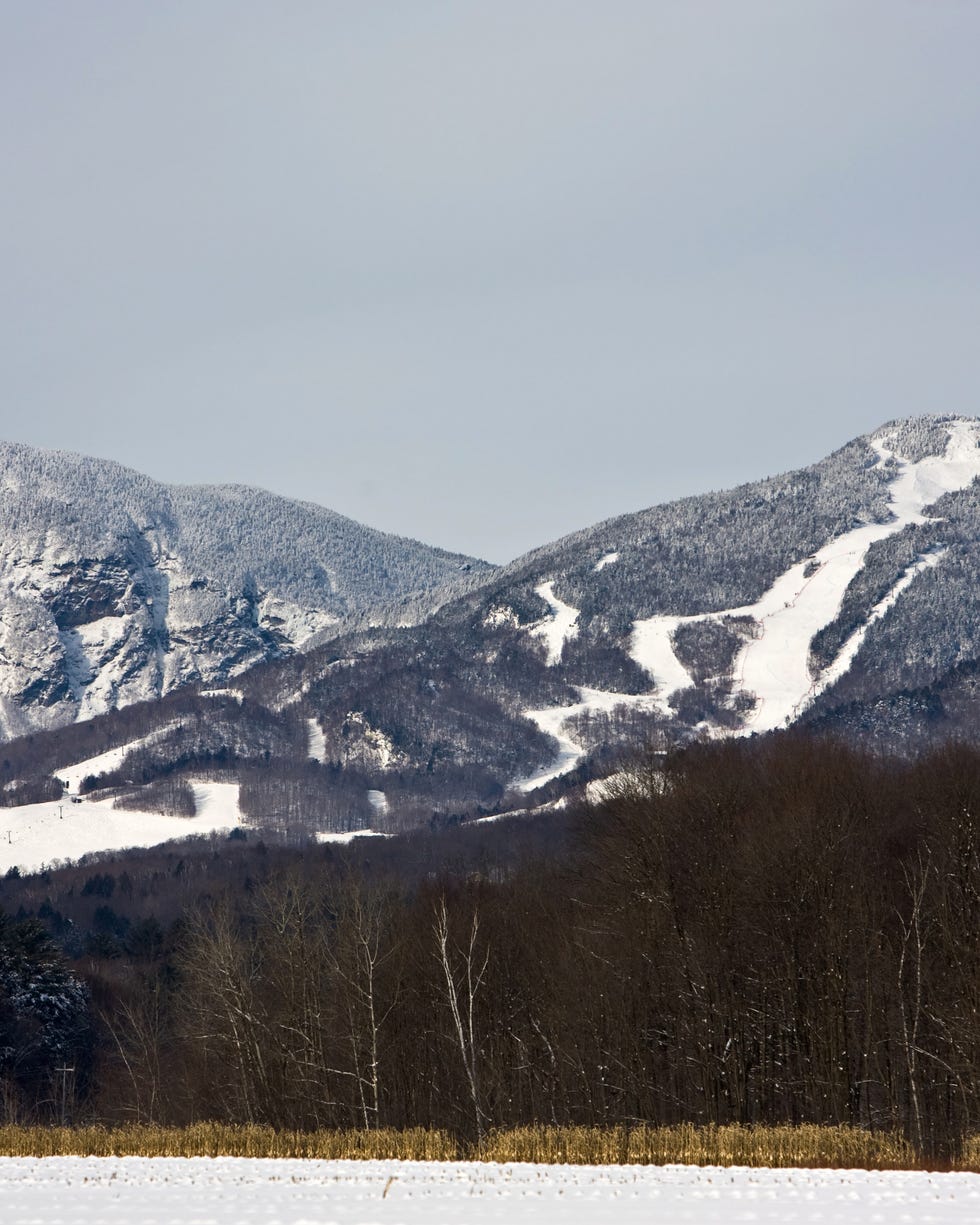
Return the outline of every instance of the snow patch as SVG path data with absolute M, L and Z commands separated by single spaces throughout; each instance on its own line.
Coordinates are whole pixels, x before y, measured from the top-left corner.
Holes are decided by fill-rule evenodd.
M 220 783 L 208 781 L 201 782 L 193 781 L 190 784 L 193 791 L 197 818 L 212 824 L 216 828 L 229 828 L 241 823 L 242 817 L 240 808 L 238 783 Z
M 389 836 L 381 832 L 370 829 L 359 829 L 359 830 L 336 833 L 324 832 L 317 832 L 314 836 L 315 840 L 320 843 L 349 844 L 353 839 L 362 838 L 379 837 L 383 838 Z
M 484 627 L 490 629 L 497 629 L 506 626 L 517 627 L 520 619 L 511 607 L 499 605 L 490 608 L 484 618 L 483 623 Z
M 345 722 L 349 731 L 357 731 L 361 734 L 358 742 L 350 741 L 352 757 L 359 750 L 361 755 L 374 760 L 384 771 L 402 759 L 395 747 L 393 740 L 384 731 L 372 727 L 362 712 L 352 711 L 347 714 Z
M 599 559 L 593 569 L 597 573 L 604 569 L 605 567 L 614 563 L 619 560 L 619 552 L 609 552 Z
M 66 678 L 73 699 L 81 703 L 79 718 L 88 717 L 105 712 L 111 699 L 113 682 L 111 669 L 102 682 L 108 681 L 109 696 L 93 692 L 91 688 L 103 669 L 110 664 L 127 640 L 131 617 L 108 616 L 59 632 L 58 637 L 64 652 L 64 665 Z
M 585 785 L 586 798 L 590 803 L 599 804 L 615 798 L 628 790 L 635 780 L 636 775 L 628 771 L 618 771 L 603 778 L 592 780 Z
M 298 650 L 302 650 L 316 634 L 338 623 L 340 618 L 316 609 L 306 608 L 266 592 L 258 603 L 258 620 L 261 627 Z
M 317 719 L 313 718 L 307 718 L 308 732 L 308 757 L 323 764 L 326 760 L 326 741 L 322 728 Z
M 382 790 L 369 789 L 367 792 L 367 798 L 369 803 L 375 811 L 382 815 L 388 813 L 388 802 L 385 794 Z

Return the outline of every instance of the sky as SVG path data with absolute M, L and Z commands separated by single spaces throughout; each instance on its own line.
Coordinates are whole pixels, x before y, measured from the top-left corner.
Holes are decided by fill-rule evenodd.
M 805 465 L 893 417 L 929 412 L 980 413 L 980 5 L 973 0 L 380 0 L 0 0 L 0 438 L 112 458 L 167 482 L 252 484 L 327 506 L 373 526 L 499 562 L 608 516 Z

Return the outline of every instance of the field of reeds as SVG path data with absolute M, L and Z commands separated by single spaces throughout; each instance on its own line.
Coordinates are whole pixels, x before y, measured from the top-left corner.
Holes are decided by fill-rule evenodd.
M 793 1126 L 738 1126 L 528 1127 L 495 1131 L 478 1144 L 466 1144 L 446 1132 L 423 1129 L 289 1131 L 260 1126 L 200 1123 L 178 1129 L 151 1125 L 60 1127 L 0 1126 L 0 1156 L 158 1156 L 163 1157 L 220 1156 L 274 1158 L 340 1159 L 463 1160 L 582 1164 L 672 1164 L 740 1166 L 763 1168 L 814 1168 L 908 1170 L 929 1167 L 902 1136 L 895 1133 L 866 1131 L 855 1127 Z M 952 1168 L 980 1173 L 980 1135 L 971 1138 Z

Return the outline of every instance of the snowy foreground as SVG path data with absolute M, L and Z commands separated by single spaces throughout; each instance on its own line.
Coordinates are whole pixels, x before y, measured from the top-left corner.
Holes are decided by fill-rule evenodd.
M 0 1221 L 7 1225 L 74 1223 L 220 1225 L 276 1222 L 280 1225 L 345 1225 L 507 1222 L 511 1225 L 534 1221 L 643 1223 L 796 1222 L 888 1223 L 977 1222 L 980 1218 L 980 1175 L 845 1171 L 778 1170 L 680 1166 L 584 1166 L 376 1161 L 359 1162 L 243 1159 L 71 1158 L 0 1158 Z

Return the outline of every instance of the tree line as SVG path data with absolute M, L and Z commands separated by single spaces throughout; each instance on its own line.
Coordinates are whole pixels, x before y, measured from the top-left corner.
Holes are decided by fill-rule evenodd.
M 964 1136 L 980 1126 L 980 750 L 954 745 L 911 762 L 875 757 L 831 741 L 784 734 L 759 740 L 698 747 L 624 771 L 605 802 L 526 822 L 516 819 L 335 850 L 215 845 L 157 877 L 141 903 L 130 876 L 127 902 L 136 917 L 160 916 L 153 939 L 121 940 L 102 956 L 95 944 L 73 964 L 91 996 L 91 1071 L 76 1116 L 177 1123 L 206 1119 L 290 1127 L 426 1125 L 475 1139 L 492 1127 L 522 1124 L 848 1123 L 871 1129 L 901 1128 L 922 1153 L 952 1158 Z M 48 909 L 88 908 L 89 921 L 116 903 L 102 871 L 86 897 L 79 868 Z M 56 893 L 55 875 L 45 884 L 5 880 L 0 900 L 10 904 Z M 41 1109 L 22 1088 L 7 1094 L 7 1114 Z

